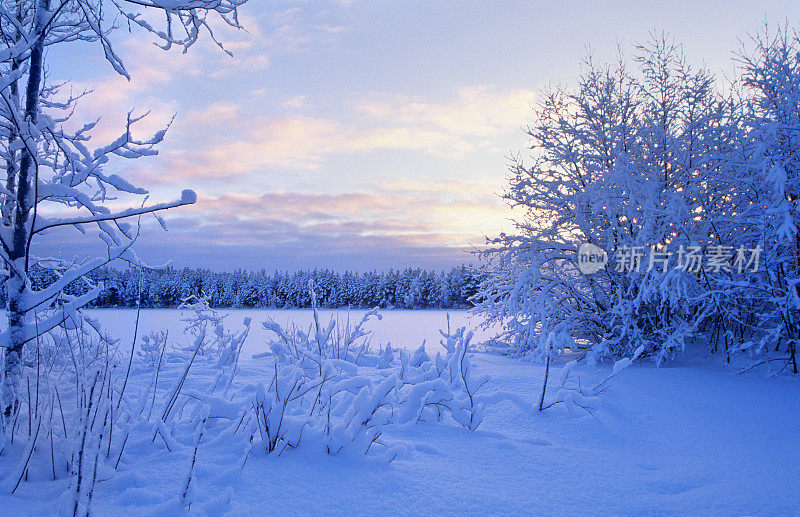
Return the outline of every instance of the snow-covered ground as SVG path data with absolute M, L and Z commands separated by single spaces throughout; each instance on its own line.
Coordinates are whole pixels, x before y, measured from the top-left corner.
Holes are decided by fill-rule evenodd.
M 349 454 L 329 456 L 313 437 L 279 456 L 254 449 L 242 469 L 240 448 L 225 433 L 208 432 L 199 449 L 193 478 L 194 502 L 190 513 L 203 515 L 438 514 L 506 514 L 523 515 L 634 514 L 797 515 L 800 511 L 798 433 L 800 426 L 800 384 L 793 378 L 765 378 L 761 372 L 737 375 L 708 359 L 676 360 L 659 369 L 646 362 L 629 367 L 616 376 L 593 413 L 559 404 L 539 414 L 504 401 L 488 407 L 481 427 L 471 432 L 451 421 L 387 427 L 386 439 L 405 446 L 405 452 L 393 460 Z M 99 476 L 93 506 L 97 515 L 179 515 L 183 511 L 175 504 L 191 461 L 192 443 L 169 454 L 162 443 L 148 438 L 129 442 L 117 473 Z M 490 375 L 487 391 L 501 390 L 515 394 L 532 405 L 537 404 L 544 368 L 524 361 L 478 353 L 472 358 L 476 373 Z M 383 321 L 372 325 L 395 344 L 416 348 L 424 337 L 433 340 L 445 314 L 434 312 L 387 311 Z M 70 480 L 24 482 L 12 497 L 4 487 L 0 505 L 15 515 L 52 514 Z M 271 358 L 254 359 L 244 353 L 237 382 L 242 385 L 265 379 L 271 370 Z M 144 330 L 156 323 L 177 338 L 181 328 L 177 312 L 145 311 L 140 324 Z M 115 333 L 130 335 L 132 312 L 96 311 L 96 315 Z M 595 384 L 609 374 L 610 366 L 577 369 L 585 384 Z M 201 384 L 213 374 L 213 369 L 198 364 L 191 382 Z M 134 390 L 146 384 L 150 377 L 146 370 L 134 368 Z M 276 318 L 298 318 L 308 323 L 308 311 L 277 312 Z M 258 352 L 264 334 L 252 333 L 245 349 Z M 465 324 L 467 314 L 454 314 L 454 324 Z M 228 324 L 235 324 L 244 311 L 233 311 Z M 178 373 L 165 370 L 165 384 Z M 8 456 L 0 467 L 8 470 Z M 253 312 L 255 331 L 259 315 Z

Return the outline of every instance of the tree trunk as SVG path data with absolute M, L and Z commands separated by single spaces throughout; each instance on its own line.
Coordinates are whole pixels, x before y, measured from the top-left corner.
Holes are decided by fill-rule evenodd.
M 29 219 L 36 202 L 35 191 L 31 192 L 31 184 L 38 180 L 38 166 L 36 158 L 33 154 L 37 149 L 37 142 L 31 141 L 25 129 L 20 137 L 28 140 L 27 145 L 22 147 L 12 217 L 12 241 L 9 246 L 9 275 L 6 281 L 6 306 L 8 322 L 8 340 L 3 366 L 4 380 L 2 390 L 3 416 L 7 420 L 17 411 L 19 404 L 19 387 L 22 375 L 22 359 L 25 340 L 24 331 L 30 316 L 23 305 L 28 283 L 27 277 L 30 230 Z M 40 88 L 42 79 L 44 44 L 44 26 L 48 17 L 38 14 L 35 34 L 39 35 L 30 52 L 28 76 L 25 103 L 25 122 L 34 127 L 38 122 Z M 38 0 L 37 13 L 46 13 L 49 7 L 49 0 Z

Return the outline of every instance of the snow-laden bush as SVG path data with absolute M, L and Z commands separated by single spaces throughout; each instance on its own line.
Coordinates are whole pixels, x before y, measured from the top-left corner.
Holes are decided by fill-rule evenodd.
M 16 457 L 16 466 L 3 477 L 2 487 L 13 493 L 24 480 L 35 480 L 69 478 L 69 488 L 62 497 L 66 514 L 81 515 L 89 513 L 96 482 L 114 476 L 123 459 L 130 438 L 172 452 L 188 453 L 195 444 L 194 453 L 210 418 L 218 430 L 235 424 L 244 411 L 233 399 L 230 389 L 237 373 L 240 351 L 249 330 L 249 320 L 237 331 L 226 331 L 222 316 L 210 320 L 202 314 L 188 325 L 198 329 L 213 321 L 212 340 L 198 340 L 197 335 L 189 334 L 193 347 L 178 345 L 174 351 L 167 351 L 166 332 L 151 332 L 131 344 L 131 348 L 123 353 L 122 342 L 110 340 L 92 319 L 77 318 L 70 326 L 43 335 L 36 347 L 28 350 L 25 356 L 27 396 L 13 421 L 5 422 L 8 441 L 2 443 L 0 453 Z M 189 501 L 191 471 L 180 500 Z M 169 366 L 171 383 L 162 380 Z M 135 371 L 131 366 L 136 356 L 140 362 Z M 193 373 L 202 367 L 204 375 L 195 377 Z M 205 357 L 199 354 L 200 349 L 207 351 Z M 48 349 L 49 354 L 38 353 Z
M 549 356 L 548 335 L 567 336 L 593 360 L 629 358 L 638 348 L 659 364 L 692 344 L 723 350 L 729 363 L 734 352 L 743 352 L 796 369 L 795 353 L 800 337 L 800 225 L 797 134 L 800 122 L 800 36 L 784 27 L 773 34 L 763 31 L 737 58 L 738 75 L 732 84 L 723 85 L 706 70 L 689 66 L 680 48 L 663 35 L 637 48 L 632 65 L 622 56 L 616 65 L 604 66 L 588 60 L 575 88 L 544 92 L 536 110 L 534 124 L 528 130 L 533 155 L 527 163 L 519 157 L 511 165 L 506 201 L 521 211 L 514 232 L 493 239 L 484 254 L 487 275 L 478 297 L 488 322 L 501 324 L 506 331 L 497 339 L 512 353 L 546 361 Z M 606 268 L 585 274 L 578 268 L 577 251 L 584 243 L 598 247 L 610 259 Z M 740 250 L 759 250 L 759 264 L 750 263 Z M 703 250 L 696 268 L 690 258 L 692 249 Z
M 35 346 L 26 350 L 24 384 L 26 393 L 12 418 L 4 421 L 4 431 L 0 436 L 0 455 L 8 457 L 14 466 L 2 476 L 1 489 L 14 493 L 24 481 L 36 481 L 70 479 L 62 499 L 64 514 L 85 515 L 89 512 L 96 482 L 114 469 L 122 452 L 119 430 L 127 419 L 130 407 L 119 402 L 126 396 L 127 375 L 126 362 L 118 350 L 119 342 L 110 340 L 95 327 L 96 321 L 76 317 L 70 323 L 40 337 Z
M 227 316 L 211 308 L 209 304 L 209 297 L 193 295 L 182 300 L 180 310 L 190 313 L 181 320 L 186 323 L 184 334 L 191 336 L 193 343 L 183 350 L 193 352 L 201 356 L 208 356 L 217 360 L 221 369 L 225 365 L 237 364 L 241 348 L 249 332 L 250 318 L 245 318 L 243 328 L 237 332 L 226 331 L 224 321 Z
M 281 452 L 299 445 L 304 436 L 319 438 L 330 455 L 352 450 L 360 454 L 376 453 L 391 458 L 398 454 L 398 447 L 382 438 L 386 428 L 395 425 L 442 421 L 447 416 L 460 425 L 474 431 L 482 421 L 486 402 L 479 393 L 488 379 L 473 374 L 469 354 L 472 335 L 463 328 L 451 333 L 442 331 L 445 353 L 430 357 L 423 345 L 411 354 L 388 346 L 373 352 L 363 343 L 355 344 L 360 337 L 368 342 L 370 333 L 363 326 L 376 312 L 371 310 L 352 328 L 337 329 L 342 322 L 332 319 L 324 325 L 314 305 L 314 321 L 308 333 L 293 327 L 285 329 L 273 321 L 266 321 L 263 326 L 277 337 L 270 344 L 273 374 L 265 382 L 251 388 L 250 441 L 258 436 L 266 453 Z
M 185 324 L 184 333 L 193 337 L 193 344 L 184 350 L 192 350 L 196 349 L 198 354 L 202 356 L 219 352 L 219 348 L 223 326 L 223 321 L 225 317 L 210 307 L 208 297 L 192 295 L 183 299 L 178 309 L 189 314 L 181 319 Z
M 441 371 L 449 377 L 449 386 L 453 393 L 453 400 L 449 402 L 447 406 L 453 419 L 463 426 L 471 430 L 475 429 L 483 422 L 484 410 L 487 404 L 478 393 L 490 379 L 484 375 L 473 375 L 469 352 L 470 345 L 473 334 L 462 327 L 452 334 L 440 331 L 445 339 L 442 343 L 447 351 L 446 366 Z
M 580 409 L 595 417 L 593 411 L 599 409 L 601 402 L 600 395 L 610 387 L 612 381 L 618 374 L 631 365 L 633 361 L 638 360 L 644 351 L 645 345 L 641 345 L 631 356 L 620 359 L 615 362 L 611 373 L 594 386 L 587 385 L 575 371 L 580 360 L 571 360 L 564 365 L 559 372 L 557 381 L 558 385 L 555 395 L 545 404 L 549 375 L 550 366 L 548 361 L 539 404 L 539 412 L 548 409 L 558 404 L 564 404 L 570 412 Z M 551 334 L 550 340 L 558 339 Z
M 627 356 L 643 343 L 649 353 L 661 358 L 684 345 L 682 339 L 691 335 L 701 301 L 693 295 L 698 279 L 688 274 L 675 278 L 657 268 L 639 273 L 616 270 L 614 262 L 596 274 L 582 274 L 575 261 L 578 245 L 590 242 L 618 261 L 624 246 L 681 245 L 687 234 L 702 244 L 709 243 L 709 222 L 696 214 L 703 209 L 705 190 L 717 188 L 727 171 L 715 152 L 729 148 L 732 136 L 718 127 L 732 116 L 705 70 L 692 70 L 685 62 L 678 47 L 663 38 L 639 49 L 636 72 L 630 71 L 625 63 L 604 68 L 589 61 L 575 91 L 558 90 L 546 92 L 539 104 L 534 125 L 528 130 L 534 154 L 530 166 L 520 159 L 512 164 L 509 189 L 504 197 L 510 204 L 526 210 L 514 233 L 496 238 L 485 254 L 490 274 L 483 287 L 483 310 L 490 320 L 505 323 L 506 339 L 516 353 L 531 354 L 544 362 L 548 335 L 568 333 L 576 343 L 591 344 L 598 358 Z
M 168 332 L 164 331 L 151 331 L 142 336 L 142 340 L 136 353 L 138 358 L 143 365 L 150 368 L 157 368 L 163 357 L 167 342 L 168 336 Z

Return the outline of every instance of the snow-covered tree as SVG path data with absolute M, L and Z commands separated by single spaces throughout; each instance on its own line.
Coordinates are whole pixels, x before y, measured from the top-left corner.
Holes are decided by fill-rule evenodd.
M 488 260 L 481 294 L 486 317 L 506 324 L 506 339 L 517 352 L 547 359 L 553 349 L 586 347 L 594 358 L 630 356 L 639 349 L 659 362 L 696 341 L 725 350 L 728 361 L 734 351 L 764 352 L 768 346 L 785 348 L 793 368 L 798 333 L 798 286 L 797 133 L 800 128 L 800 73 L 797 37 L 782 29 L 775 37 L 755 37 L 755 51 L 738 55 L 740 77 L 725 85 L 705 70 L 691 68 L 679 47 L 662 35 L 637 48 L 633 67 L 621 58 L 617 64 L 603 67 L 588 60 L 574 90 L 558 89 L 545 93 L 530 129 L 532 162 L 514 161 L 505 200 L 524 211 L 513 234 L 494 238 L 484 255 Z M 584 274 L 577 266 L 577 249 L 588 242 L 613 259 L 599 272 Z M 690 262 L 693 249 L 705 251 L 696 264 Z M 761 251 L 761 269 L 751 260 Z
M 800 335 L 800 210 L 797 203 L 800 196 L 800 36 L 788 27 L 780 27 L 772 32 L 766 25 L 736 57 L 741 73 L 739 83 L 742 100 L 742 125 L 745 131 L 740 152 L 734 157 L 731 177 L 725 198 L 735 200 L 733 209 L 721 226 L 727 234 L 735 236 L 734 246 L 747 241 L 757 243 L 761 251 L 759 269 L 748 275 L 745 282 L 721 276 L 714 286 L 723 315 L 729 321 L 725 329 L 725 345 L 730 344 L 734 351 L 746 351 L 759 356 L 771 351 L 785 351 L 785 355 L 771 360 L 784 361 L 794 374 L 798 372 L 796 353 Z
M 204 30 L 211 34 L 212 17 L 238 29 L 237 9 L 245 0 L 180 0 L 168 1 L 98 0 L 3 0 L 0 5 L 0 162 L 5 172 L 0 194 L 1 225 L 0 230 L 0 257 L 3 261 L 8 328 L 1 336 L 4 353 L 2 402 L 4 417 L 9 418 L 17 408 L 24 345 L 57 327 L 100 294 L 102 286 L 93 284 L 86 274 L 115 259 L 139 263 L 131 248 L 140 228 L 124 220 L 196 202 L 194 191 L 184 191 L 177 200 L 147 205 L 147 190 L 133 185 L 112 171 L 118 159 L 136 159 L 156 154 L 156 146 L 163 140 L 166 128 L 147 138 L 136 137 L 136 126 L 144 116 L 130 113 L 121 136 L 108 145 L 91 148 L 91 135 L 96 123 L 88 123 L 71 132 L 67 123 L 79 97 L 73 96 L 46 79 L 46 48 L 63 44 L 93 44 L 101 46 L 106 59 L 117 73 L 130 77 L 121 57 L 115 52 L 110 36 L 122 19 L 155 38 L 158 45 L 166 49 L 175 45 L 186 51 Z M 107 247 L 107 255 L 78 263 L 33 257 L 37 239 L 46 239 L 48 233 L 70 226 L 81 233 L 97 233 Z M 55 271 L 57 279 L 42 289 L 32 291 L 29 272 L 34 263 Z M 66 286 L 81 281 L 88 287 L 80 297 L 66 294 Z M 127 209 L 109 208 L 110 201 L 131 203 Z

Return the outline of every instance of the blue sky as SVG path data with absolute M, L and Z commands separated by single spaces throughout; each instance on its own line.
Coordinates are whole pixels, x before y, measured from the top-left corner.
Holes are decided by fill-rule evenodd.
M 690 61 L 730 74 L 732 50 L 763 22 L 798 21 L 793 2 L 391 2 L 380 1 L 300 2 L 251 0 L 240 11 L 247 32 L 219 29 L 217 36 L 235 56 L 229 58 L 206 38 L 185 54 L 157 49 L 147 34 L 118 31 L 113 38 L 133 78 L 129 83 L 105 63 L 99 46 L 66 45 L 48 55 L 51 76 L 95 91 L 81 103 L 75 120 L 103 117 L 95 136 L 98 145 L 116 137 L 128 109 L 153 110 L 141 131 L 154 131 L 176 116 L 158 157 L 111 164 L 159 200 L 175 198 L 183 187 L 197 190 L 198 204 L 167 213 L 168 233 L 147 220 L 137 248 L 147 261 L 218 269 L 249 268 L 284 269 L 331 267 L 339 270 L 418 266 L 439 269 L 475 260 L 465 252 L 508 226 L 509 209 L 496 196 L 505 186 L 508 155 L 524 150 L 527 140 L 522 128 L 532 120 L 530 107 L 539 91 L 549 83 L 571 84 L 588 49 L 599 59 L 613 58 L 618 42 L 629 52 L 653 30 L 668 31 L 682 44 Z M 72 234 L 61 234 L 53 241 L 68 250 Z

